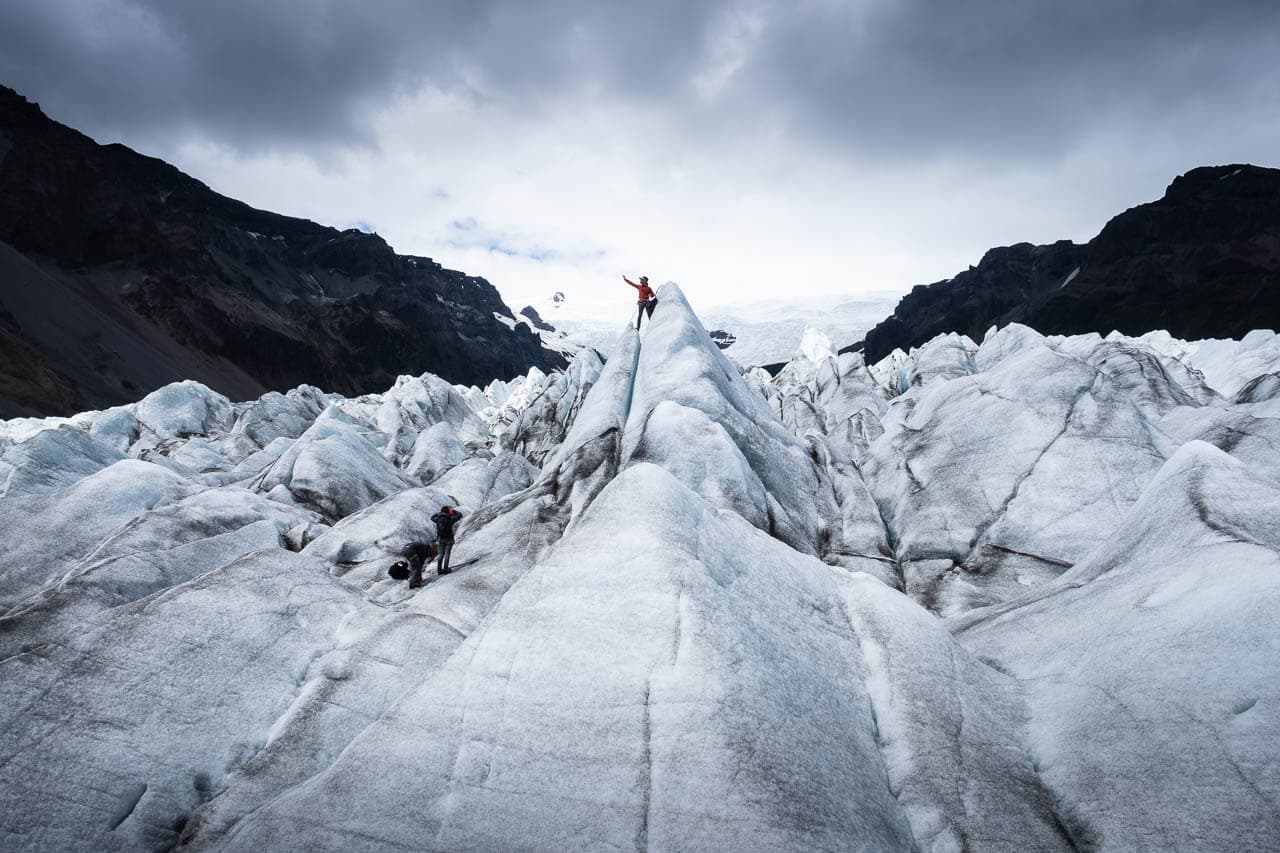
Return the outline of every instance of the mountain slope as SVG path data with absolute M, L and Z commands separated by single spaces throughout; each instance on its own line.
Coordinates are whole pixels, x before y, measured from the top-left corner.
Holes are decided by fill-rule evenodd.
M 879 360 L 896 348 L 909 349 L 946 332 L 958 332 L 979 341 L 987 328 L 1018 322 L 1050 335 L 1117 331 L 1132 335 L 1160 329 L 1185 339 L 1239 338 L 1252 329 L 1280 327 L 1280 171 L 1247 164 L 1197 168 L 1174 180 L 1160 200 L 1132 208 L 1113 218 L 1095 238 L 1080 246 L 1065 240 L 1044 247 L 1024 243 L 989 250 L 978 264 L 948 280 L 916 287 L 899 302 L 893 314 L 866 334 L 863 348 L 869 364 Z
M 565 363 L 560 355 L 544 350 L 529 329 L 500 323 L 494 315 L 515 319 L 489 282 L 446 269 L 426 258 L 397 255 L 380 237 L 353 230 L 342 231 L 256 209 L 218 194 L 169 165 L 119 145 L 102 146 L 47 117 L 13 91 L 0 87 L 0 355 L 0 414 L 65 413 L 132 400 L 167 382 L 190 377 L 240 397 L 311 382 L 352 395 L 385 387 L 399 374 L 430 370 L 453 381 L 476 384 Z

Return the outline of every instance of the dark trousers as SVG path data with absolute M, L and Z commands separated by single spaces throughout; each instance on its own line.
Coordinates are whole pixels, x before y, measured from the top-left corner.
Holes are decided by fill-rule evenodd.
M 422 582 L 423 562 L 420 558 L 414 557 L 409 560 L 411 570 L 409 580 L 409 585 L 416 585 Z
M 438 545 L 437 571 L 448 569 L 452 550 L 454 544 L 453 540 L 439 540 Z
M 654 298 L 646 301 L 640 301 L 638 304 L 638 311 L 636 325 L 637 332 L 640 328 L 641 324 L 641 320 L 647 310 L 650 320 L 658 300 Z

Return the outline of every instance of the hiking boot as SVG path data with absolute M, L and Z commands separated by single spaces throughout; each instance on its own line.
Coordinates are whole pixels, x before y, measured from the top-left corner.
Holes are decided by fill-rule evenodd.
M 415 589 L 420 587 L 424 585 L 424 581 L 418 580 L 416 581 L 412 581 L 407 585 L 411 589 Z
M 438 575 L 445 575 L 451 573 L 452 570 L 449 568 L 442 568 L 438 570 Z

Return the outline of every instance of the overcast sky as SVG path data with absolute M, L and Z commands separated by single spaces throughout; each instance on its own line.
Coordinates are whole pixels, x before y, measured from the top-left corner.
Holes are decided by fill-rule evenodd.
M 1197 165 L 1245 161 L 1280 166 L 1280 3 L 1191 0 L 882 0 L 762 2 L 440 0 L 0 0 L 0 79 L 99 141 L 119 141 L 174 163 L 220 192 L 278 212 L 376 230 L 401 252 L 423 254 L 493 281 L 515 309 L 562 289 L 577 304 L 599 310 L 631 298 L 620 273 L 679 281 L 698 307 L 749 300 L 897 294 L 962 270 L 993 245 L 1090 238 L 1115 212 L 1159 196 L 1172 177 Z

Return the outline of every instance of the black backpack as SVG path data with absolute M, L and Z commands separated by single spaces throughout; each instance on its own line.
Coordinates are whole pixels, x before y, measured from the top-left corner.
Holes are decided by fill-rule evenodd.
M 388 572 L 389 576 L 396 580 L 404 580 L 410 577 L 410 570 L 408 562 L 403 559 L 394 563 L 389 567 Z

